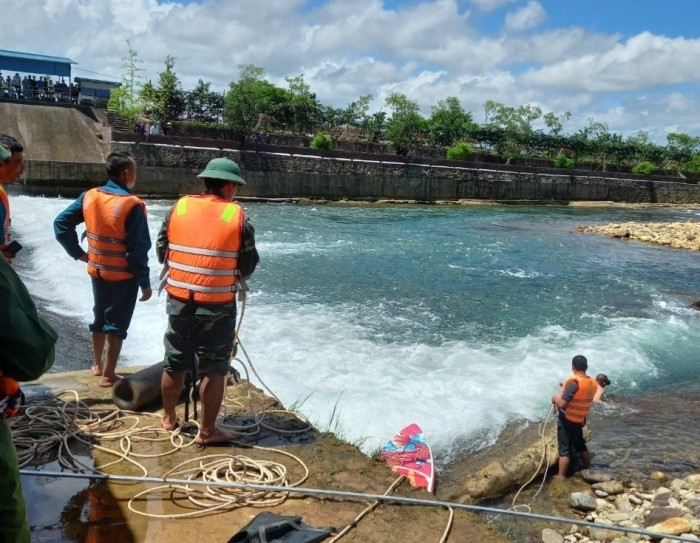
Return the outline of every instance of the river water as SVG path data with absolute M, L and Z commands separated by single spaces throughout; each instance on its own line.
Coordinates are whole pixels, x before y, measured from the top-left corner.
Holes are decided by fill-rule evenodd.
M 491 443 L 510 420 L 542 418 L 548 411 L 549 399 L 570 371 L 570 359 L 577 354 L 587 355 L 591 373 L 605 372 L 612 381 L 608 394 L 614 401 L 603 410 L 612 422 L 598 436 L 607 451 L 621 449 L 607 460 L 628 459 L 638 437 L 648 463 L 673 453 L 669 432 L 694 448 L 694 439 L 680 435 L 688 428 L 684 415 L 698 405 L 700 318 L 688 305 L 700 298 L 700 259 L 694 253 L 575 232 L 576 225 L 629 221 L 669 221 L 696 218 L 696 210 L 481 206 L 352 207 L 317 205 L 245 204 L 255 228 L 261 263 L 250 281 L 251 290 L 240 337 L 261 377 L 287 406 L 294 404 L 320 428 L 332 430 L 369 453 L 410 422 L 421 425 L 441 462 Z M 53 238 L 52 220 L 71 201 L 20 196 L 13 198 L 13 229 L 23 245 L 31 248 L 21 257 L 31 260 L 20 268 L 31 292 L 43 300 L 49 310 L 87 324 L 91 318 L 91 290 L 83 264 L 71 260 Z M 123 351 L 123 365 L 153 364 L 160 359 L 166 321 L 163 296 L 138 305 Z M 149 201 L 148 208 L 152 241 L 172 201 Z M 151 275 L 155 287 L 159 270 L 153 253 Z M 625 423 L 638 415 L 641 427 Z M 88 360 L 76 360 L 76 367 L 88 367 Z M 660 438 L 642 438 L 651 431 Z

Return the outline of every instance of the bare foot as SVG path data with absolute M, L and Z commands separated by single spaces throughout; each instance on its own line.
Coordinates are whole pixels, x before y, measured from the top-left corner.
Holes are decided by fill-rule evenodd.
M 237 439 L 238 435 L 227 430 L 222 429 L 218 427 L 214 427 L 213 431 L 205 431 L 201 428 L 199 435 L 195 438 L 194 442 L 200 445 L 204 445 L 230 442 Z
M 103 371 L 102 367 L 96 364 L 93 364 L 91 368 L 92 374 L 95 376 L 102 376 Z
M 553 480 L 565 480 L 566 478 L 567 477 L 563 476 L 557 474 L 553 476 Z
M 98 386 L 107 388 L 108 387 L 112 387 L 118 380 L 122 378 L 122 376 L 117 374 L 112 375 L 114 376 L 108 376 L 104 375 L 103 374 Z
M 174 414 L 172 416 L 164 414 L 161 419 L 161 424 L 164 430 L 171 432 L 175 430 L 179 425 L 177 418 Z

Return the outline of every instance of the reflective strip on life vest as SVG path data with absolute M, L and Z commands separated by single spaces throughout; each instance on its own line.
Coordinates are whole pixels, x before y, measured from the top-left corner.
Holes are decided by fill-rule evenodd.
M 90 261 L 89 265 L 99 270 L 111 271 L 118 272 L 129 272 L 128 267 L 111 266 L 103 264 L 98 264 Z
M 92 247 L 88 247 L 88 252 L 90 252 L 97 255 L 103 256 L 107 256 L 120 257 L 125 255 L 125 253 L 120 251 L 111 251 L 103 250 Z
M 236 292 L 237 290 L 236 284 L 229 286 L 218 287 L 198 285 L 195 284 L 176 281 L 169 277 L 167 279 L 167 284 L 176 287 L 196 292 L 207 293 L 223 293 Z
M 104 236 L 100 236 L 86 231 L 84 236 L 91 240 L 96 241 L 107 243 L 120 244 L 125 244 L 127 240 L 123 239 L 113 238 Z
M 239 258 L 239 251 L 229 251 L 205 249 L 185 246 L 183 245 L 168 243 L 168 249 L 195 255 L 210 256 L 229 258 Z
M 213 269 L 182 264 L 168 260 L 168 267 L 171 268 L 189 272 L 215 276 L 237 276 L 241 274 L 238 269 L 229 270 Z

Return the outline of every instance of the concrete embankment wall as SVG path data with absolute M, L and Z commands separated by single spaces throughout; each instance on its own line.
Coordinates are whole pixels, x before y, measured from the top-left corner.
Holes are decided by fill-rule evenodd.
M 413 164 L 322 158 L 311 155 L 287 155 L 250 151 L 207 149 L 135 143 L 112 142 L 111 150 L 127 150 L 135 156 L 139 165 L 139 178 L 137 190 L 140 194 L 161 197 L 174 197 L 179 194 L 200 192 L 201 184 L 196 177 L 210 159 L 223 155 L 229 156 L 240 164 L 248 185 L 239 190 L 239 196 L 267 198 L 313 197 L 332 200 L 349 199 L 398 199 L 426 201 L 472 199 L 548 201 L 610 201 L 644 203 L 700 203 L 700 185 L 675 182 L 609 178 L 598 175 L 559 175 Z M 25 190 L 33 193 L 56 194 L 52 187 L 61 186 L 68 197 L 68 191 L 77 192 L 104 179 L 103 164 L 68 164 L 34 161 L 29 163 Z
M 112 142 L 111 150 L 127 150 L 135 156 L 139 165 L 137 193 L 154 197 L 175 197 L 180 194 L 200 192 L 202 186 L 196 177 L 210 159 L 223 155 L 229 156 L 240 164 L 248 185 L 239 190 L 239 196 L 266 198 L 286 198 L 309 197 L 333 200 L 352 199 L 391 199 L 428 201 L 465 199 L 547 201 L 611 201 L 637 203 L 665 203 L 688 204 L 700 202 L 700 187 L 696 184 L 636 179 L 607 178 L 600 175 L 559 175 L 486 169 L 325 158 L 310 155 L 292 155 L 250 151 L 206 149 L 135 143 Z M 104 179 L 103 163 L 69 163 L 29 161 L 24 191 L 35 194 L 72 196 Z
M 9 101 L 0 101 L 0 133 L 11 135 L 21 141 L 25 148 L 25 156 L 28 161 L 35 160 L 69 162 L 100 162 L 104 160 L 109 137 L 109 129 L 105 110 L 66 105 L 43 105 L 39 103 L 20 103 Z

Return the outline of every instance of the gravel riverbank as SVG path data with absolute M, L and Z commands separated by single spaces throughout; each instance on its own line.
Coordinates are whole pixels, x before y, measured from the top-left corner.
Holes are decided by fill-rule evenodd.
M 581 232 L 602 234 L 613 238 L 634 240 L 649 243 L 694 251 L 700 251 L 700 225 L 695 219 L 684 222 L 660 223 L 642 223 L 630 222 L 601 225 L 580 226 L 576 229 Z

